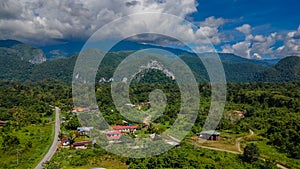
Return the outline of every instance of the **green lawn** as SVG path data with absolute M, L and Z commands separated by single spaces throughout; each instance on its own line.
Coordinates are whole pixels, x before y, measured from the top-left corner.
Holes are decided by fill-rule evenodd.
M 0 138 L 0 158 L 1 164 L 0 168 L 18 168 L 22 169 L 27 168 L 34 168 L 40 161 L 48 151 L 52 143 L 53 139 L 54 129 L 54 125 L 37 126 L 34 125 L 25 127 L 19 130 L 13 130 L 11 134 L 17 136 L 20 141 L 20 145 L 9 149 L 11 150 L 3 152 L 2 147 L 3 137 Z M 27 146 L 31 142 L 33 146 Z M 18 158 L 18 164 L 16 163 Z

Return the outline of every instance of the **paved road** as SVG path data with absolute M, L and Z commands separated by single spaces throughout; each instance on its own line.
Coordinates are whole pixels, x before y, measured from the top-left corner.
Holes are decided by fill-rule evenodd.
M 52 145 L 49 150 L 48 152 L 40 162 L 35 168 L 36 169 L 42 169 L 42 167 L 43 163 L 49 161 L 55 153 L 58 145 L 59 144 L 58 137 L 60 130 L 60 124 L 59 113 L 60 109 L 57 107 L 55 107 L 56 114 L 55 117 L 56 121 L 55 119 L 55 132 L 54 139 Z

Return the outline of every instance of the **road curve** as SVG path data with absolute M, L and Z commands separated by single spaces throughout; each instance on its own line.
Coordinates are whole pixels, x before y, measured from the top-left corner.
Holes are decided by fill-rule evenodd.
M 55 117 L 55 132 L 54 139 L 52 145 L 49 150 L 48 152 L 40 162 L 35 168 L 36 169 L 42 169 L 42 167 L 43 163 L 44 163 L 50 160 L 55 153 L 58 145 L 59 144 L 58 137 L 60 130 L 60 124 L 59 113 L 60 109 L 57 107 L 55 107 L 55 112 L 56 110 Z

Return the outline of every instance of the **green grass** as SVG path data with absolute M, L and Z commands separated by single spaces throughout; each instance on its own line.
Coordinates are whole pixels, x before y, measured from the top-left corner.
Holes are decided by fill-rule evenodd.
M 75 150 L 63 149 L 55 154 L 51 161 L 55 161 L 60 163 L 60 165 L 61 169 L 82 169 L 97 168 L 118 169 L 126 169 L 128 168 L 124 162 L 121 161 L 119 157 L 115 155 L 111 155 L 106 153 L 105 150 L 99 149 L 87 148 L 89 149 L 81 150 Z
M 1 163 L 0 168 L 18 168 L 22 169 L 27 168 L 34 168 L 40 161 L 48 151 L 52 143 L 53 139 L 54 129 L 53 125 L 37 126 L 34 125 L 25 127 L 21 129 L 12 131 L 11 134 L 17 136 L 20 141 L 20 145 L 13 148 L 8 152 L 5 152 L 1 149 L 3 140 L 0 137 L 0 159 Z M 30 148 L 25 145 L 29 142 L 32 142 L 32 147 Z M 18 165 L 17 162 L 17 153 L 18 155 Z
M 260 150 L 261 154 L 261 156 L 268 159 L 272 159 L 276 161 L 276 162 L 281 164 L 287 167 L 292 168 L 298 168 L 300 169 L 300 160 L 292 159 L 293 158 L 288 158 L 286 154 L 278 152 L 275 148 L 271 146 L 266 144 L 267 142 L 265 139 L 264 141 L 260 141 L 256 142 Z

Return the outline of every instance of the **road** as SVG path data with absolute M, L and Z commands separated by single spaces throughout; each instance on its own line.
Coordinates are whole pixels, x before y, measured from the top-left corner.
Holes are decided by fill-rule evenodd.
M 241 151 L 240 140 L 244 137 L 240 137 L 236 139 L 236 144 L 237 148 L 240 153 L 243 153 L 242 149 Z M 254 133 L 251 129 L 249 130 L 250 136 L 254 135 Z
M 59 145 L 58 137 L 60 130 L 60 122 L 59 113 L 60 109 L 57 107 L 55 107 L 55 130 L 54 139 L 52 144 L 48 152 L 40 162 L 35 168 L 36 169 L 42 169 L 42 167 L 43 163 L 44 163 L 50 160 L 55 153 L 58 145 Z
M 203 146 L 198 145 L 198 147 L 199 147 L 212 150 L 226 152 L 233 154 L 243 154 L 240 152 L 232 151 L 223 149 L 215 148 L 211 147 Z

